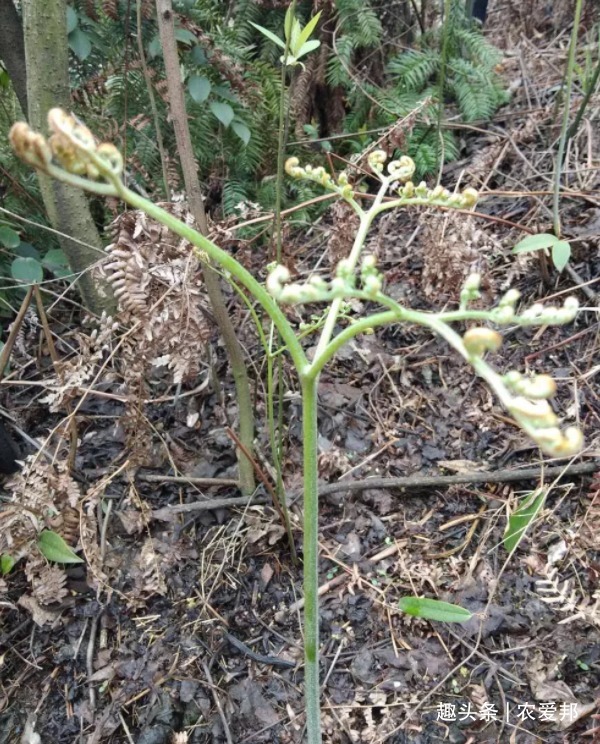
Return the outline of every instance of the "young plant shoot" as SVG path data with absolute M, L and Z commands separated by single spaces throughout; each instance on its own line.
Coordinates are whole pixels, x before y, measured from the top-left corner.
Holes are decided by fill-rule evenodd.
M 345 172 L 334 180 L 322 167 L 301 166 L 295 157 L 288 160 L 285 169 L 291 178 L 315 181 L 347 202 L 361 220 L 349 256 L 339 263 L 333 279 L 314 276 L 304 283 L 290 283 L 290 274 L 284 265 L 274 265 L 264 287 L 245 268 L 208 238 L 125 186 L 121 178 L 123 163 L 119 151 L 110 143 L 97 144 L 91 132 L 77 120 L 56 108 L 47 115 L 51 135 L 48 140 L 24 123 L 14 125 L 9 136 L 14 149 L 25 162 L 59 180 L 100 195 L 119 197 L 190 242 L 200 259 L 208 255 L 231 281 L 243 286 L 268 315 L 279 332 L 298 375 L 302 393 L 304 466 L 304 516 L 305 688 L 307 719 L 307 739 L 310 744 L 321 742 L 319 701 L 318 542 L 317 396 L 320 372 L 337 351 L 358 334 L 387 324 L 407 322 L 425 326 L 445 339 L 472 367 L 486 381 L 515 422 L 551 457 L 570 457 L 582 447 L 582 432 L 572 427 L 562 430 L 548 400 L 555 392 L 555 382 L 547 375 L 525 377 L 514 370 L 501 375 L 486 361 L 486 354 L 499 351 L 503 340 L 499 332 L 485 325 L 540 326 L 569 323 L 576 317 L 578 302 L 569 297 L 560 308 L 537 304 L 521 312 L 517 312 L 518 292 L 510 289 L 493 310 L 470 309 L 470 303 L 479 297 L 479 276 L 470 275 L 463 288 L 458 309 L 434 313 L 407 309 L 385 294 L 382 277 L 371 254 L 361 258 L 367 234 L 377 215 L 405 206 L 436 206 L 466 210 L 475 206 L 478 192 L 469 188 L 455 194 L 440 186 L 433 189 L 412 182 L 414 162 L 406 156 L 386 164 L 388 154 L 378 149 L 368 156 L 368 165 L 380 185 L 368 209 L 363 209 Z M 315 302 L 329 304 L 312 359 L 308 358 L 295 331 L 279 304 L 299 304 Z M 411 614 L 432 619 L 460 621 L 468 619 L 468 613 L 445 603 L 406 597 L 401 606 Z M 340 330 L 338 324 L 342 313 L 347 317 L 346 302 L 355 297 L 381 307 L 371 315 L 357 318 Z M 462 335 L 451 324 L 466 321 L 473 326 Z

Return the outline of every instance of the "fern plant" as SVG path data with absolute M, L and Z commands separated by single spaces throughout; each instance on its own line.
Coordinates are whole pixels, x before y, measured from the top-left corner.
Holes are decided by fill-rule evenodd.
M 500 60 L 499 52 L 482 35 L 480 31 L 465 14 L 463 2 L 452 0 L 450 12 L 445 20 L 443 31 L 446 36 L 446 78 L 442 96 L 446 101 L 455 103 L 465 121 L 489 118 L 499 106 L 507 100 L 501 79 L 495 69 Z M 408 92 L 424 93 L 429 85 L 437 80 L 443 60 L 440 50 L 442 29 L 436 29 L 423 35 L 420 41 L 421 48 L 401 53 L 390 60 L 387 67 L 388 73 L 392 77 L 394 94 L 400 96 Z

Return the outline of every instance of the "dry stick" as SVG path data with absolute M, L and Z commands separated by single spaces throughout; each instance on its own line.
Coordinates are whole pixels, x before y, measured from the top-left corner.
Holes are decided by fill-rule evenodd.
M 205 675 L 216 707 L 223 726 L 225 737 L 228 744 L 233 744 L 233 740 L 231 734 L 227 720 L 218 696 L 216 687 L 213 681 L 208 665 L 203 660 L 202 667 Z
M 163 139 L 159 116 L 153 89 L 151 76 L 147 65 L 142 37 L 142 19 L 141 8 L 142 0 L 136 0 L 136 18 L 137 24 L 136 31 L 136 35 L 139 57 L 145 82 L 150 103 L 161 162 L 166 202 L 171 200 L 167 167 L 167 159 Z
M 183 92 L 174 28 L 174 14 L 171 0 L 156 0 L 159 31 L 163 52 L 169 99 L 169 108 L 174 130 L 190 210 L 195 220 L 197 229 L 204 237 L 209 233 L 203 200 L 197 171 L 197 165 L 192 145 Z M 248 376 L 243 352 L 227 310 L 218 275 L 207 259 L 203 270 L 204 280 L 214 316 L 226 348 L 235 384 L 239 414 L 240 438 L 250 453 L 253 449 L 254 431 L 254 416 Z M 238 462 L 241 490 L 248 495 L 254 491 L 254 473 L 251 463 L 238 452 Z
M 140 480 L 152 483 L 174 483 L 208 487 L 239 487 L 239 482 L 237 479 L 181 476 L 170 476 L 154 474 L 142 474 L 136 476 Z
M 508 469 L 496 471 L 481 471 L 448 476 L 423 476 L 417 475 L 405 477 L 371 478 L 350 482 L 327 484 L 319 488 L 319 496 L 344 491 L 363 491 L 373 489 L 405 489 L 415 491 L 434 488 L 443 488 L 458 484 L 517 482 L 523 480 L 536 480 L 542 475 L 556 478 L 574 475 L 592 474 L 600 470 L 600 464 L 595 460 L 591 462 L 575 464 L 570 466 L 553 466 L 545 468 L 528 468 L 520 471 Z M 176 514 L 197 511 L 206 511 L 234 506 L 265 503 L 265 497 L 245 497 L 210 499 L 165 507 L 152 512 L 152 518 L 164 521 L 171 521 Z M 146 479 L 171 480 L 192 484 L 201 483 L 207 479 L 184 478 L 180 481 L 171 477 L 145 476 Z M 326 586 L 330 588 L 339 584 L 335 579 Z M 329 591 L 325 588 L 322 593 Z
M 30 303 L 34 287 L 30 285 L 23 300 L 17 316 L 11 326 L 11 330 L 2 350 L 0 352 L 0 378 L 2 378 L 5 369 L 7 365 L 17 336 Z
M 152 511 L 152 518 L 163 521 L 172 521 L 177 514 L 192 512 L 199 512 L 231 507 L 232 506 L 243 506 L 266 503 L 266 498 L 262 496 L 252 496 L 250 497 L 241 497 L 214 499 L 207 499 L 206 501 L 192 502 L 188 504 L 176 504 Z
M 59 374 L 59 367 L 60 359 L 56 349 L 41 296 L 40 290 L 38 285 L 34 285 L 33 288 L 38 312 L 48 347 L 49 353 L 57 375 Z M 68 400 L 65 405 L 69 421 L 69 431 L 70 441 L 69 445 L 68 466 L 69 472 L 73 471 L 77 452 L 78 439 L 77 426 L 77 422 L 73 412 L 71 403 Z
M 241 451 L 246 458 L 250 461 L 257 476 L 271 497 L 274 507 L 277 512 L 283 527 L 287 533 L 291 551 L 295 550 L 290 522 L 286 518 L 277 494 L 272 484 L 256 460 L 247 449 L 235 434 L 229 426 L 225 428 L 226 433 Z M 285 498 L 284 493 L 281 498 Z
M 576 475 L 594 473 L 600 469 L 600 463 L 593 461 L 586 463 L 581 463 L 569 466 L 556 466 L 546 467 L 543 471 L 539 468 L 528 468 L 521 470 L 506 469 L 495 471 L 480 471 L 447 476 L 424 476 L 418 475 L 403 477 L 371 478 L 350 482 L 343 482 L 324 485 L 319 488 L 319 496 L 344 491 L 362 491 L 377 488 L 389 489 L 393 488 L 414 490 L 436 487 L 446 487 L 457 484 L 496 483 L 538 479 L 543 474 L 549 477 Z

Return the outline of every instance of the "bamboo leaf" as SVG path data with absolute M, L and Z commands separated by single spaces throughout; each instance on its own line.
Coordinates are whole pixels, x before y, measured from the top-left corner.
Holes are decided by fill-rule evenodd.
M 38 547 L 40 551 L 49 561 L 60 563 L 82 563 L 83 561 L 72 549 L 61 536 L 54 532 L 49 530 L 45 530 L 39 535 L 38 542 Z
M 399 600 L 399 606 L 400 610 L 412 616 L 417 617 L 444 622 L 467 622 L 472 616 L 471 612 L 459 606 L 442 601 L 432 599 L 415 597 L 404 597 Z
M 541 250 L 551 248 L 558 240 L 555 235 L 547 234 L 537 234 L 528 236 L 515 245 L 512 252 L 516 254 Z
M 5 553 L 0 556 L 0 574 L 3 576 L 7 575 L 11 571 L 15 564 L 14 558 L 8 554 Z
M 312 17 L 308 22 L 302 31 L 299 37 L 298 42 L 301 49 L 307 40 L 308 41 L 318 22 L 321 15 L 321 11 L 320 11 Z
M 569 242 L 561 240 L 559 240 L 552 245 L 551 253 L 554 266 L 559 272 L 563 270 L 570 260 L 571 254 L 571 247 Z
M 547 491 L 543 488 L 539 488 L 526 496 L 516 510 L 510 515 L 504 537 L 503 542 L 505 548 L 508 553 L 512 553 L 524 536 L 527 529 L 539 512 L 544 503 Z
M 283 49 L 285 49 L 285 44 L 282 40 L 269 30 L 258 24 L 251 22 L 249 23 L 258 30 L 271 41 L 279 46 Z
M 297 59 L 307 54 L 320 46 L 321 42 L 318 40 L 310 40 L 305 42 L 298 51 L 296 55 Z

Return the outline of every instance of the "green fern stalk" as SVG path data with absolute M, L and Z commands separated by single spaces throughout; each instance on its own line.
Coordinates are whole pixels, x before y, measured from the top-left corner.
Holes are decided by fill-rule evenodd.
M 583 0 L 576 0 L 575 11 L 569 49 L 566 74 L 563 116 L 555 168 L 553 192 L 553 223 L 555 237 L 561 238 L 561 224 L 559 211 L 562 168 L 566 145 L 569 124 L 570 106 L 575 62 L 575 58 Z

